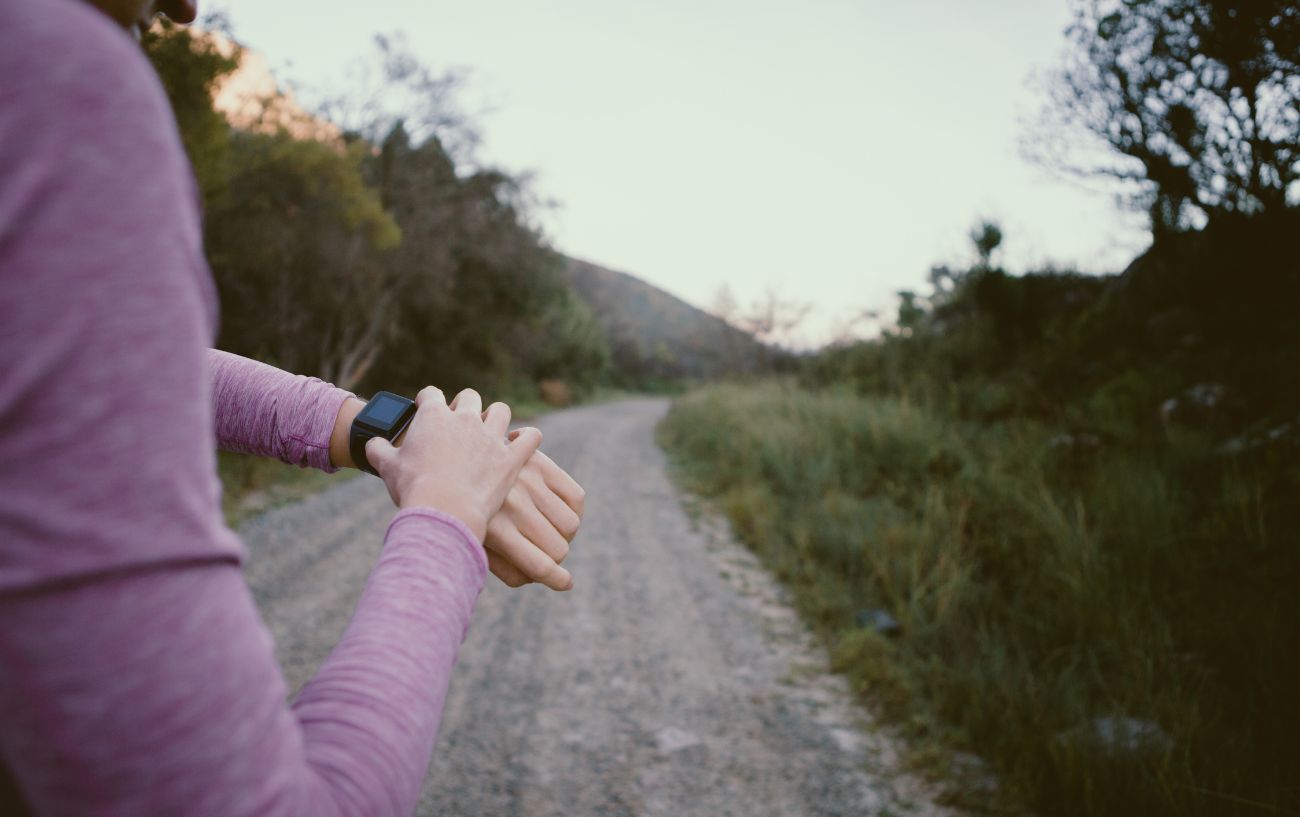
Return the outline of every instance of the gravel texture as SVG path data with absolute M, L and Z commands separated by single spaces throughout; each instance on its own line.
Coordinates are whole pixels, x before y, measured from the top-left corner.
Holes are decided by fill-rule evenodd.
M 441 733 L 419 814 L 529 817 L 603 815 L 736 816 L 942 814 L 931 789 L 900 770 L 895 740 L 874 729 L 839 677 L 827 674 L 826 660 L 754 557 L 733 541 L 724 521 L 681 496 L 669 481 L 652 430 L 669 405 L 666 400 L 638 399 L 562 411 L 540 419 L 545 450 L 587 488 L 587 514 L 566 566 L 575 576 L 576 589 L 560 595 L 535 585 L 512 591 L 489 577 L 453 678 Z M 246 571 L 293 690 L 309 678 L 346 626 L 393 510 L 378 479 L 349 479 L 301 503 L 279 509 L 240 527 L 250 552 Z

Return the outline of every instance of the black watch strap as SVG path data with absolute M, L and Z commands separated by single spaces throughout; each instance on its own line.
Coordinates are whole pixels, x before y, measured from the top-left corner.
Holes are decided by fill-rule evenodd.
M 354 424 L 350 430 L 350 453 L 354 464 L 361 470 L 377 476 L 377 472 L 368 461 L 365 447 L 367 442 L 375 436 L 380 436 Z
M 366 453 L 366 443 L 378 435 L 392 442 L 405 431 L 415 413 L 415 403 L 407 398 L 388 392 L 379 392 L 355 417 L 349 430 L 349 447 L 351 458 L 358 469 L 377 476 L 377 471 L 368 460 Z M 369 414 L 369 409 L 378 406 L 378 416 Z

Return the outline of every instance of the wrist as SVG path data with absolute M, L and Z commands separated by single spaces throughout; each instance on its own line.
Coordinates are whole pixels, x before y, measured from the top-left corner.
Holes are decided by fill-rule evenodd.
M 418 508 L 426 508 L 436 510 L 454 517 L 467 527 L 481 543 L 485 540 L 488 520 L 476 504 L 456 497 L 450 497 L 429 491 L 421 491 L 418 486 L 412 486 L 411 490 L 405 491 L 399 503 L 399 510 L 403 511 Z
M 350 432 L 353 421 L 358 413 L 365 407 L 366 403 L 358 398 L 350 397 L 345 400 L 340 408 L 331 433 L 329 448 L 330 464 L 337 468 L 347 467 L 352 468 L 358 467 L 350 454 Z

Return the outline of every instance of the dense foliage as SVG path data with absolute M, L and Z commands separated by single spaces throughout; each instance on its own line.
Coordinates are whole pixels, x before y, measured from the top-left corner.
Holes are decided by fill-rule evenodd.
M 144 42 L 172 102 L 206 205 L 206 247 L 222 301 L 220 347 L 303 373 L 317 375 L 353 389 L 381 387 L 409 391 L 431 381 L 450 391 L 469 385 L 497 393 L 530 390 L 542 379 L 563 381 L 569 393 L 592 385 L 604 372 L 608 357 L 604 338 L 589 311 L 567 286 L 561 260 L 529 223 L 519 180 L 493 169 L 467 169 L 445 149 L 439 124 L 460 121 L 442 111 L 413 141 L 402 122 L 376 110 L 372 121 L 352 122 L 349 134 L 323 126 L 312 136 L 295 135 L 273 116 L 238 130 L 213 108 L 213 89 L 240 63 L 238 50 L 227 57 L 212 37 L 162 24 Z M 389 77 L 422 91 L 440 87 L 427 71 L 385 41 L 381 56 Z M 382 141 L 362 137 L 383 128 Z
M 1155 239 L 1219 215 L 1273 213 L 1296 203 L 1300 161 L 1300 7 L 1290 0 L 1074 0 L 1075 20 L 1069 31 L 1066 64 L 1057 72 L 1047 121 L 1063 127 L 1050 127 L 1043 142 L 1053 164 L 1087 174 L 1104 174 L 1121 180 L 1138 203 L 1149 211 Z

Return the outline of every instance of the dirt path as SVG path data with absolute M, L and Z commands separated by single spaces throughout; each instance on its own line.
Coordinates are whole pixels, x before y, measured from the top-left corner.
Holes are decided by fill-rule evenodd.
M 531 587 L 512 591 L 489 579 L 456 670 L 420 814 L 516 817 L 623 815 L 690 817 L 939 813 L 925 787 L 899 773 L 891 740 L 876 734 L 839 679 L 825 672 L 826 661 L 748 551 L 731 541 L 725 525 L 709 514 L 689 514 L 666 475 L 664 458 L 653 442 L 653 427 L 666 410 L 667 401 L 646 399 L 573 409 L 544 417 L 545 449 L 588 488 L 588 514 L 568 562 L 578 586 L 566 595 Z M 293 689 L 308 679 L 342 632 L 376 553 L 391 510 L 381 484 L 372 478 L 359 478 L 242 526 L 251 555 L 247 572 Z

